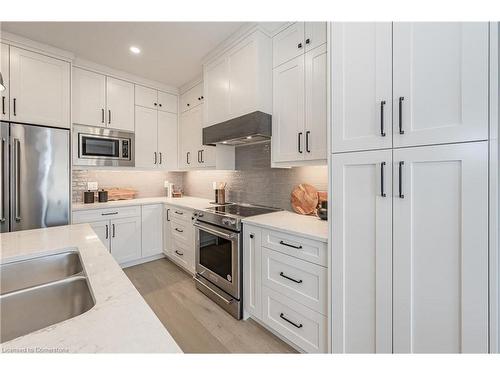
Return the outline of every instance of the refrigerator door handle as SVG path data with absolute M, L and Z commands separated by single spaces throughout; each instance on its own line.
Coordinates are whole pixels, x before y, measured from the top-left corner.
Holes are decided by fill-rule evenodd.
M 13 142 L 14 148 L 14 159 L 13 157 L 14 164 L 13 168 L 14 174 L 14 180 L 13 178 L 14 186 L 14 206 L 15 204 L 14 213 L 14 218 L 16 222 L 21 222 L 20 211 L 20 190 L 19 192 L 20 186 L 20 141 L 18 138 L 14 138 Z
M 4 193 L 5 191 L 4 186 L 5 180 L 4 176 L 5 168 L 4 163 L 5 163 L 4 159 L 5 145 L 6 139 L 2 137 L 1 141 L 0 158 L 0 222 L 2 223 L 6 221 L 5 215 L 4 204 Z

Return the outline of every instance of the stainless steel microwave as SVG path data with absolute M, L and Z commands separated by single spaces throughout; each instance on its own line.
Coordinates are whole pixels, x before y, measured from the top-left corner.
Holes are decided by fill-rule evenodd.
M 135 138 L 134 133 L 103 128 L 75 125 L 73 128 L 73 165 L 88 166 L 135 166 L 134 149 Z

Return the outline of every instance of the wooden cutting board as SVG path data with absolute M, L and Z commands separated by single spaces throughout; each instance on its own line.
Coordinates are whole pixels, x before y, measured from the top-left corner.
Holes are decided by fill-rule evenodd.
M 291 194 L 291 204 L 294 211 L 300 214 L 307 215 L 314 214 L 316 209 L 318 205 L 318 193 L 317 189 L 313 186 L 308 184 L 301 184 L 295 187 Z
M 134 199 L 137 193 L 137 190 L 126 188 L 109 188 L 108 190 L 107 188 L 108 194 L 108 201 L 125 200 Z

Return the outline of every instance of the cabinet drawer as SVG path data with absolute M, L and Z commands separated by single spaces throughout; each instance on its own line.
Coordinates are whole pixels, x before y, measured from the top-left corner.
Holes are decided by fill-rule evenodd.
M 322 314 L 326 315 L 327 302 L 327 273 L 325 267 L 319 266 L 266 248 L 262 248 L 262 284 Z
M 277 231 L 263 230 L 262 233 L 262 246 L 274 250 L 320 265 L 326 266 L 327 262 L 327 247 L 326 243 L 320 242 L 289 234 Z
M 190 239 L 194 238 L 193 237 L 192 232 L 193 231 L 192 224 L 181 220 L 172 219 L 171 222 L 171 232 L 174 239 L 181 241 L 185 243 L 191 243 Z
M 169 252 L 169 255 L 173 260 L 186 269 L 191 272 L 194 272 L 194 245 L 191 246 L 183 242 L 174 239 L 173 242 L 172 248 Z
M 327 346 L 327 318 L 322 315 L 292 300 L 273 290 L 263 286 L 262 290 L 263 304 L 263 322 L 276 331 L 307 352 L 314 353 L 322 353 L 326 352 Z
M 130 206 L 126 207 L 103 209 L 96 209 L 77 211 L 73 212 L 73 222 L 74 224 L 91 222 L 109 219 L 111 220 L 119 218 L 133 217 L 137 216 L 141 216 L 141 206 Z
M 187 222 L 191 222 L 191 214 L 192 214 L 190 210 L 183 209 L 175 207 L 169 207 L 170 209 L 170 214 L 171 218 L 175 220 L 175 219 Z

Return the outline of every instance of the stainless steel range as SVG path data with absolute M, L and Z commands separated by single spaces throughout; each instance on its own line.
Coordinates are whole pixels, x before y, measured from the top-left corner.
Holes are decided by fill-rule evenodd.
M 194 213 L 195 223 L 194 221 L 196 246 L 196 271 L 195 280 L 197 288 L 236 318 L 241 320 L 242 314 L 242 288 L 243 284 L 242 275 L 242 218 L 264 214 L 280 210 L 275 208 L 242 204 L 228 204 L 195 211 Z

